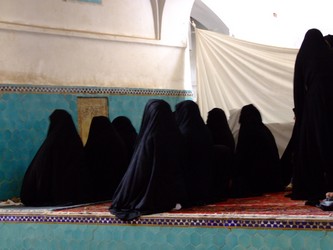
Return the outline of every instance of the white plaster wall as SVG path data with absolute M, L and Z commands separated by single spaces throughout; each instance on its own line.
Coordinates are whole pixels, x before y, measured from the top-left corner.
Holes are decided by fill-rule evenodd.
M 149 38 L 154 38 L 154 28 L 152 8 L 149 0 L 102 0 L 102 4 L 87 3 L 83 2 L 58 0 L 1 0 L 0 5 L 0 17 L 2 21 L 35 25 L 39 26 L 73 30 L 79 30 L 119 35 Z
M 84 86 L 127 87 L 176 89 L 189 89 L 190 84 L 190 73 L 188 69 L 189 59 L 187 48 L 188 23 L 193 0 L 166 0 L 164 5 L 161 26 L 161 39 L 157 41 L 154 19 L 150 0 L 103 0 L 102 5 L 59 0 L 0 0 L 0 45 L 2 49 L 0 56 L 0 83 L 9 84 L 27 84 Z

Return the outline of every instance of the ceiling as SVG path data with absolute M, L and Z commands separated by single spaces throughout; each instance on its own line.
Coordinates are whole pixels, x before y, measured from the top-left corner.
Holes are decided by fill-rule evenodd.
M 195 0 L 195 1 L 192 8 L 191 14 L 191 18 L 192 20 L 195 24 L 197 28 L 199 28 L 213 31 L 229 35 L 229 29 L 219 17 L 205 4 L 200 0 Z

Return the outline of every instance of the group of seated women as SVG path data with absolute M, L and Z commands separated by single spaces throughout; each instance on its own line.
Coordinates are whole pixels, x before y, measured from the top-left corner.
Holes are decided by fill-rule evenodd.
M 282 191 L 288 183 L 284 183 L 277 146 L 270 130 L 263 124 L 259 110 L 252 103 L 242 108 L 239 121 L 240 127 L 238 139 L 236 144 L 223 109 L 215 108 L 209 111 L 206 123 L 202 117 L 198 106 L 193 100 L 186 100 L 176 104 L 174 112 L 166 100 L 152 99 L 147 102 L 143 114 L 140 129 L 138 134 L 127 116 L 118 117 L 111 122 L 107 117 L 99 116 L 92 119 L 87 144 L 83 145 L 70 115 L 64 110 L 55 110 L 50 117 L 50 124 L 47 137 L 33 159 L 25 174 L 21 190 L 21 200 L 25 205 L 34 206 L 68 205 L 92 202 L 111 200 L 110 212 L 123 220 L 131 220 L 143 215 L 224 201 L 230 197 L 245 197 L 261 195 L 265 193 Z
M 88 139 L 84 146 L 77 130 L 71 116 L 67 111 L 57 109 L 50 116 L 50 123 L 46 138 L 37 152 L 26 171 L 22 184 L 20 197 L 22 202 L 26 205 L 31 206 L 43 206 L 70 205 L 82 203 L 110 200 L 114 191 L 119 183 L 126 170 L 133 151 L 133 146 L 136 139 L 137 133 L 130 120 L 126 117 L 117 117 L 111 123 L 108 117 L 101 116 L 97 116 L 92 119 Z

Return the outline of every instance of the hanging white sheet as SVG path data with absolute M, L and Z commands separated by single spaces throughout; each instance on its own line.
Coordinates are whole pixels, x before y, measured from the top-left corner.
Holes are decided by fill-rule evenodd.
M 277 140 L 280 151 L 283 151 L 286 144 L 289 140 L 294 120 L 293 107 L 293 81 L 294 65 L 298 49 L 283 48 L 258 44 L 238 39 L 222 34 L 196 28 L 196 59 L 197 81 L 197 101 L 203 118 L 206 119 L 208 111 L 216 107 L 222 108 L 225 112 L 228 118 L 234 110 L 239 110 L 245 105 L 252 103 L 258 108 L 262 116 L 264 124 L 272 124 L 271 129 Z M 276 127 L 283 127 L 284 123 L 287 127 L 282 129 L 282 134 L 280 129 L 273 129 Z M 234 134 L 238 132 L 233 130 Z

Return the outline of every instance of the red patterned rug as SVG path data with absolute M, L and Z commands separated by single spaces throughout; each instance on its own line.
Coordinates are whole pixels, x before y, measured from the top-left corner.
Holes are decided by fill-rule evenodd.
M 329 211 L 324 211 L 319 208 L 305 205 L 305 201 L 293 200 L 285 196 L 289 192 L 281 192 L 279 193 L 266 194 L 262 196 L 246 198 L 237 198 L 229 199 L 226 201 L 204 206 L 199 206 L 167 212 L 171 215 L 180 215 L 184 216 L 189 215 L 216 215 L 243 216 L 247 215 L 252 216 L 287 216 L 323 217 L 325 218 L 333 216 L 333 213 Z M 104 202 L 106 203 L 101 203 L 66 209 L 57 210 L 57 212 L 70 214 L 73 213 L 109 213 L 109 208 L 112 202 Z

